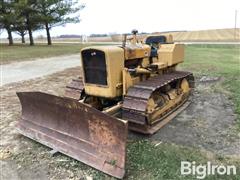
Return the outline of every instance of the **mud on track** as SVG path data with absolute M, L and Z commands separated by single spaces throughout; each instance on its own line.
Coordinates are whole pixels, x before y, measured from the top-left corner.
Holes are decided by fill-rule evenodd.
M 79 67 L 66 70 L 55 74 L 32 80 L 6 85 L 1 88 L 1 107 L 2 115 L 0 123 L 1 138 L 0 151 L 0 159 L 3 172 L 2 176 L 14 179 L 78 179 L 88 177 L 89 168 L 76 162 L 65 156 L 59 155 L 53 157 L 49 154 L 50 149 L 19 134 L 14 127 L 17 119 L 20 115 L 21 107 L 15 92 L 18 91 L 29 91 L 36 90 L 59 95 L 63 95 L 65 85 L 73 78 L 80 75 Z M 197 87 L 192 98 L 193 103 L 175 119 L 153 136 L 149 137 L 143 136 L 139 134 L 130 133 L 130 138 L 144 138 L 157 142 L 161 141 L 173 143 L 179 145 L 195 147 L 216 153 L 227 155 L 232 155 L 239 156 L 240 152 L 240 133 L 235 131 L 236 117 L 233 111 L 233 105 L 229 99 L 223 94 L 213 91 L 215 83 L 201 84 L 197 83 Z

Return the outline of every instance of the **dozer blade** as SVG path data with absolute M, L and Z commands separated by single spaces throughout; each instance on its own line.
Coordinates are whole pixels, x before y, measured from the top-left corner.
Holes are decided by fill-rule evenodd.
M 22 116 L 19 120 L 17 126 L 20 131 L 20 133 L 34 140 L 52 148 L 55 150 L 67 155 L 112 176 L 119 178 L 123 178 L 125 171 L 125 161 L 128 126 L 126 121 L 122 121 L 107 115 L 97 110 L 75 100 L 69 98 L 56 96 L 39 92 L 18 92 L 17 94 L 20 100 L 22 107 Z

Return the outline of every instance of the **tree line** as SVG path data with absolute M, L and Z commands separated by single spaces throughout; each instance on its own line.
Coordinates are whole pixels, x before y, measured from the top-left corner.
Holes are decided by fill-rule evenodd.
M 80 21 L 78 12 L 86 6 L 80 5 L 77 0 L 0 0 L 0 29 L 5 29 L 8 35 L 9 45 L 13 45 L 13 39 L 12 32 L 16 33 L 21 36 L 22 43 L 25 43 L 25 35 L 28 34 L 30 43 L 30 45 L 34 45 L 33 32 L 41 29 L 45 29 L 46 33 L 47 41 L 48 45 L 52 44 L 50 32 L 51 28 L 69 23 L 76 23 Z

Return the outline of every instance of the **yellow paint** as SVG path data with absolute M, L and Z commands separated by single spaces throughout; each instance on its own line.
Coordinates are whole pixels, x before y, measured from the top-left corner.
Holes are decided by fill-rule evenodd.
M 122 82 L 122 71 L 124 67 L 124 51 L 122 48 L 115 46 L 94 46 L 92 47 L 85 48 L 82 50 L 91 49 L 96 49 L 104 52 L 105 53 L 106 63 L 107 77 L 107 81 L 108 85 L 106 86 L 99 85 L 93 84 L 89 84 L 84 82 L 84 85 L 85 91 L 88 95 L 97 96 L 109 98 L 114 98 L 122 95 L 122 88 L 118 88 L 121 86 L 119 86 Z
M 123 94 L 124 96 L 127 92 L 128 88 L 132 86 L 134 83 L 133 79 L 131 77 L 130 73 L 129 73 L 127 68 L 124 68 L 122 74 L 123 72 Z
M 133 59 L 142 58 L 149 57 L 150 55 L 150 48 L 151 50 L 150 46 L 141 44 L 130 44 L 124 47 L 125 55 L 125 60 Z
M 176 98 L 171 100 L 167 100 L 164 106 L 154 109 L 155 110 L 150 113 L 149 114 L 148 119 L 150 124 L 153 124 L 154 123 L 159 119 L 160 115 L 168 111 L 173 107 L 175 106 L 182 101 L 183 101 L 183 96 L 184 98 L 185 93 L 181 93 L 183 94 L 177 96 Z
M 184 94 L 185 92 L 189 92 L 190 89 L 188 81 L 185 79 L 183 79 L 181 83 L 181 89 L 183 90 Z
M 158 51 L 158 61 L 164 63 L 168 65 L 166 66 L 172 66 L 176 64 L 182 63 L 184 59 L 184 45 L 180 44 L 161 44 L 161 45 Z

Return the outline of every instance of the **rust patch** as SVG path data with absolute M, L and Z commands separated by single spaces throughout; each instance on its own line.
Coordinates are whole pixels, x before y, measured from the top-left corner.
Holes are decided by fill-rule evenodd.
M 99 145 L 106 146 L 111 146 L 117 144 L 117 142 L 115 138 L 112 130 L 111 129 L 110 124 L 104 121 L 99 119 L 95 116 L 90 122 L 89 120 L 89 129 L 91 140 L 97 144 L 98 143 L 102 143 Z

